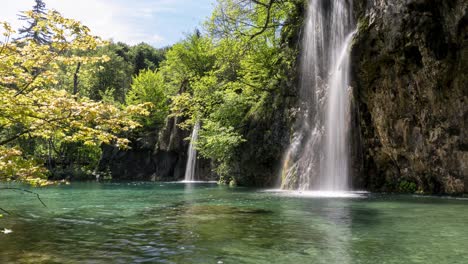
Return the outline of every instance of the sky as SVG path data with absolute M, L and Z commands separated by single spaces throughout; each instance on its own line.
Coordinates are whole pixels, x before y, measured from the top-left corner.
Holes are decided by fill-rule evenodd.
M 66 17 L 78 20 L 91 29 L 93 34 L 105 38 L 123 42 L 132 45 L 145 42 L 157 48 L 171 45 L 183 39 L 187 33 L 193 32 L 196 27 L 200 28 L 205 18 L 209 17 L 214 7 L 215 0 L 44 0 L 47 8 L 56 10 Z M 19 11 L 30 10 L 34 4 L 34 0 L 0 0 L 1 5 L 0 12 L 0 21 L 7 21 L 15 28 L 19 28 L 22 22 L 17 19 Z

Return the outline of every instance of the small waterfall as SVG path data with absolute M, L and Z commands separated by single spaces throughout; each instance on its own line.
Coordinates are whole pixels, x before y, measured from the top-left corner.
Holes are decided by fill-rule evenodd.
M 191 139 L 188 152 L 188 158 L 186 166 L 185 176 L 184 181 L 191 182 L 196 180 L 195 177 L 195 173 L 197 157 L 197 151 L 195 147 L 195 144 L 198 138 L 198 133 L 200 128 L 200 124 L 201 123 L 197 122 L 194 127 L 192 132 Z
M 350 65 L 349 50 L 353 35 L 352 0 L 310 0 L 306 19 L 303 39 L 300 72 L 300 95 L 301 99 L 298 120 L 292 142 L 285 156 L 282 174 L 282 188 L 289 189 L 332 191 L 345 191 L 349 189 L 348 179 L 349 175 L 348 163 L 349 149 L 350 101 L 349 75 Z

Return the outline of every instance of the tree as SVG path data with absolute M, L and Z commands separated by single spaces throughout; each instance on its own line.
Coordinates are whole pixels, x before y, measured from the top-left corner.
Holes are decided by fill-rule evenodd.
M 209 35 L 195 34 L 190 36 L 180 44 L 176 44 L 167 54 L 167 60 L 163 62 L 161 70 L 168 80 L 180 80 L 177 84 L 186 84 L 180 93 L 172 98 L 171 114 L 184 117 L 186 121 L 180 125 L 185 128 L 199 121 L 202 125 L 196 146 L 202 156 L 215 162 L 217 173 L 227 181 L 237 173 L 235 164 L 243 153 L 241 149 L 248 135 L 247 128 L 251 122 L 269 116 L 274 106 L 270 100 L 277 91 L 278 76 L 286 62 L 282 61 L 282 45 L 279 31 L 285 24 L 293 5 L 293 1 L 271 0 L 219 0 L 211 18 L 206 24 Z M 169 81 L 168 84 L 177 82 Z
M 126 100 L 126 94 L 129 90 L 131 86 L 133 67 L 129 54 L 129 48 L 126 44 L 120 43 L 116 44 L 112 43 L 106 46 L 96 49 L 95 55 L 100 56 L 105 56 L 110 59 L 103 61 L 101 61 L 91 67 L 89 73 L 86 93 L 91 99 L 96 100 L 110 99 L 121 104 L 124 104 Z
M 162 61 L 164 60 L 165 56 L 165 49 L 156 49 L 149 45 L 145 43 L 141 43 L 137 45 L 130 48 L 130 55 L 132 56 L 133 68 L 134 66 L 133 74 L 137 75 L 141 72 L 139 71 L 148 69 L 153 70 L 157 69 Z
M 73 95 L 65 90 L 54 89 L 56 84 L 60 65 L 74 65 L 79 62 L 84 65 L 109 60 L 106 56 L 81 56 L 103 44 L 100 39 L 91 35 L 89 29 L 75 20 L 63 18 L 57 11 L 51 11 L 45 16 L 48 26 L 37 28 L 39 34 L 50 30 L 52 34 L 50 46 L 44 46 L 29 38 L 23 39 L 13 42 L 8 42 L 9 38 L 14 32 L 7 23 L 3 23 L 3 35 L 7 40 L 0 42 L 0 179 L 14 179 L 39 184 L 44 182 L 37 178 L 44 175 L 43 162 L 40 157 L 26 155 L 17 145 L 18 140 L 24 138 L 48 140 L 54 138 L 64 142 L 78 142 L 87 146 L 98 146 L 102 143 L 114 144 L 120 147 L 127 146 L 128 140 L 118 135 L 140 125 L 132 120 L 132 116 L 149 114 L 144 106 L 129 106 L 123 109 L 100 102 L 96 102 L 84 97 Z M 70 55 L 70 51 L 83 51 L 74 53 Z M 37 68 L 43 69 L 40 71 L 33 70 Z M 32 18 L 34 13 L 28 13 Z
M 143 121 L 146 127 L 151 127 L 155 125 L 163 123 L 168 114 L 169 106 L 169 98 L 168 93 L 165 89 L 163 77 L 160 72 L 147 69 L 148 70 L 143 70 L 136 76 L 133 79 L 132 87 L 127 96 L 127 104 L 134 104 L 151 103 L 152 105 L 149 116 L 143 118 Z
M 288 11 L 294 1 L 276 0 L 219 0 L 211 19 L 208 24 L 208 28 L 213 35 L 217 37 L 229 37 L 233 36 L 242 37 L 246 37 L 252 39 L 262 35 L 266 32 L 270 31 L 274 32 L 285 25 L 286 12 Z
M 45 3 L 41 0 L 35 0 L 35 4 L 32 10 L 24 12 L 19 16 L 21 20 L 27 21 L 28 25 L 18 30 L 18 33 L 22 36 L 19 38 L 30 38 L 38 44 L 45 45 L 51 43 L 51 33 L 47 27 L 47 11 Z

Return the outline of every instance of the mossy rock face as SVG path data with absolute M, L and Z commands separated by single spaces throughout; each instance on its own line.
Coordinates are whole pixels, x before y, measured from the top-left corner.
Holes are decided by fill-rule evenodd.
M 417 187 L 416 183 L 412 182 L 404 181 L 404 180 L 400 182 L 398 191 L 405 193 L 415 193 L 417 191 Z
M 463 0 L 438 1 L 430 0 L 368 1 L 365 10 L 358 19 L 358 30 L 352 48 L 354 96 L 358 111 L 358 123 L 361 133 L 364 167 L 360 177 L 366 177 L 364 187 L 373 190 L 454 194 L 468 191 L 468 154 L 467 150 L 468 142 L 467 130 L 468 118 L 468 83 L 466 71 L 468 67 L 468 18 L 467 14 L 468 2 Z

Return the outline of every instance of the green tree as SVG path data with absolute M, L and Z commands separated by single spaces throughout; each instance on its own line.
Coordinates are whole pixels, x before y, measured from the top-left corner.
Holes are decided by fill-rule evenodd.
M 22 36 L 19 38 L 30 38 L 38 44 L 42 44 L 43 45 L 51 43 L 51 33 L 47 25 L 47 11 L 45 3 L 41 0 L 35 0 L 35 4 L 32 10 L 24 12 L 19 16 L 21 20 L 27 21 L 27 25 L 17 31 Z
M 129 47 L 121 42 L 116 44 L 111 44 L 107 46 L 99 48 L 96 53 L 100 56 L 105 56 L 109 58 L 108 60 L 100 62 L 90 70 L 88 79 L 89 83 L 85 86 L 87 90 L 87 95 L 94 100 L 102 100 L 106 95 L 110 95 L 115 101 L 123 104 L 126 100 L 125 97 L 131 86 L 133 67 L 131 59 L 128 55 Z
M 154 71 L 148 69 L 140 71 L 139 75 L 134 77 L 132 87 L 127 96 L 127 102 L 130 104 L 134 104 L 151 103 L 152 107 L 148 116 L 143 118 L 145 126 L 152 127 L 163 123 L 168 114 L 169 106 L 169 98 L 165 89 L 163 77 L 160 72 Z
M 182 126 L 187 127 L 199 120 L 202 125 L 197 145 L 200 154 L 214 161 L 217 165 L 217 172 L 227 180 L 235 173 L 235 162 L 240 159 L 242 145 L 246 142 L 246 128 L 252 120 L 268 117 L 274 105 L 269 100 L 277 91 L 279 75 L 283 63 L 280 29 L 285 27 L 293 5 L 290 1 L 263 0 L 259 1 L 241 0 L 220 0 L 211 18 L 206 24 L 209 35 L 193 34 L 181 43 L 174 46 L 167 54 L 167 60 L 162 65 L 169 67 L 171 71 L 162 70 L 169 76 L 167 79 L 188 80 L 180 93 L 172 98 L 172 114 L 188 118 Z
M 133 66 L 133 75 L 139 75 L 140 71 L 148 69 L 152 70 L 156 70 L 165 57 L 165 49 L 156 49 L 149 45 L 145 43 L 141 43 L 137 45 L 132 47 L 129 52 L 132 58 Z
M 121 133 L 140 126 L 130 118 L 136 114 L 148 114 L 143 106 L 129 106 L 122 110 L 111 105 L 93 101 L 85 97 L 79 97 L 64 90 L 54 89 L 57 82 L 60 65 L 73 65 L 77 63 L 87 64 L 105 61 L 106 57 L 87 56 L 76 55 L 70 55 L 70 51 L 87 51 L 96 49 L 102 42 L 97 38 L 91 35 L 88 28 L 74 20 L 64 18 L 57 12 L 48 12 L 45 18 L 49 26 L 38 30 L 49 30 L 54 34 L 50 46 L 42 45 L 31 39 L 24 39 L 13 42 L 8 42 L 9 37 L 15 33 L 7 23 L 0 23 L 3 27 L 3 35 L 7 39 L 0 43 L 0 114 L 0 180 L 13 179 L 25 181 L 36 184 L 44 183 L 40 178 L 44 174 L 43 162 L 40 157 L 26 155 L 18 144 L 18 140 L 26 138 L 47 140 L 53 138 L 66 142 L 78 142 L 87 146 L 98 146 L 102 143 L 113 143 L 124 148 L 128 144 L 128 140 L 117 135 Z M 35 71 L 36 67 L 44 70 Z

